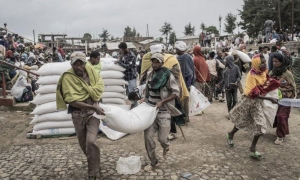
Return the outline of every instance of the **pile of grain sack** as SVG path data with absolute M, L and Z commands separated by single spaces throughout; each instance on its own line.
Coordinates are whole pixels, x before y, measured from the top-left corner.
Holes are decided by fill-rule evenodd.
M 30 134 L 37 135 L 47 136 L 62 135 L 70 135 L 75 133 L 75 131 L 71 116 L 70 114 L 67 114 L 67 110 L 62 111 L 58 111 L 56 107 L 56 87 L 60 77 L 63 73 L 71 68 L 70 62 L 68 60 L 67 62 L 57 63 L 49 63 L 42 66 L 37 72 L 40 76 L 39 80 L 37 82 L 40 86 L 37 91 L 37 95 L 31 103 L 37 105 L 32 113 L 34 117 L 30 124 L 33 124 L 33 132 L 28 134 L 27 136 L 32 135 Z M 128 83 L 123 79 L 125 69 L 113 63 L 117 59 L 109 58 L 102 58 L 101 61 L 102 68 L 100 73 L 103 79 L 105 85 L 104 92 L 102 98 L 102 104 L 108 104 L 115 105 L 123 108 L 129 110 L 130 106 L 126 105 L 125 85 Z M 116 140 L 126 135 L 125 133 L 121 133 L 110 129 L 101 121 L 99 129 L 108 136 L 107 137 L 113 140 Z

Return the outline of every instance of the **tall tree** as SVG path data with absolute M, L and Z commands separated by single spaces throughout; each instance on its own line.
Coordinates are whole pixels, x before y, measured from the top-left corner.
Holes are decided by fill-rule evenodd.
M 195 26 L 193 26 L 192 27 L 191 22 L 188 22 L 190 23 L 185 26 L 184 34 L 187 35 L 194 35 L 195 31 Z
M 170 23 L 166 22 L 164 24 L 159 31 L 162 32 L 163 35 L 165 35 L 166 44 L 168 44 L 168 37 L 172 30 L 173 29 Z
M 210 26 L 206 28 L 205 27 L 206 32 L 214 33 L 215 35 L 219 35 L 219 33 L 218 29 L 214 26 Z
M 103 29 L 102 34 L 99 35 L 99 37 L 103 39 L 103 42 L 106 42 L 110 35 L 109 34 L 107 29 Z
M 174 30 L 170 35 L 169 38 L 169 43 L 170 45 L 174 45 L 177 40 L 176 35 Z
M 136 31 L 135 27 L 133 27 L 132 33 L 132 37 L 136 37 L 137 32 Z
M 137 33 L 136 37 L 140 37 L 140 33 Z
M 233 32 L 236 28 L 236 18 L 237 20 L 236 15 L 235 17 L 232 13 L 228 13 L 226 17 L 225 18 L 225 25 L 224 23 L 225 28 L 224 32 L 226 32 L 230 34 L 233 34 Z
M 114 36 L 110 36 L 112 37 L 109 39 L 114 40 L 115 39 Z
M 204 31 L 206 27 L 204 23 L 202 22 L 200 26 L 200 28 L 203 32 Z
M 284 21 L 281 21 L 281 25 L 282 29 L 287 29 L 291 30 L 292 28 L 291 24 L 292 24 L 291 20 L 292 4 L 290 1 L 285 1 L 281 0 L 280 5 L 278 0 L 274 1 L 275 0 L 262 0 L 258 1 L 254 0 L 244 0 L 244 4 L 242 9 L 238 10 L 242 21 L 240 22 L 241 29 L 246 30 L 250 36 L 257 36 L 258 32 L 260 31 L 264 32 L 264 25 L 265 21 L 269 19 L 276 22 L 273 29 L 279 29 L 279 19 Z M 294 22 L 300 22 L 300 0 L 294 0 Z
M 92 36 L 90 33 L 85 33 L 83 36 L 83 38 L 90 38 L 91 40 Z M 83 44 L 85 41 L 85 40 L 81 40 Z
M 132 37 L 133 33 L 130 27 L 128 25 L 125 29 L 124 34 L 125 37 Z

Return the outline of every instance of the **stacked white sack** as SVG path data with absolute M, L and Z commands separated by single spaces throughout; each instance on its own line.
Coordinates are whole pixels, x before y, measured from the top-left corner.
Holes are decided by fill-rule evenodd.
M 108 104 L 118 106 L 125 110 L 129 110 L 130 106 L 126 105 L 126 102 L 125 87 L 128 83 L 123 79 L 125 69 L 118 65 L 114 64 L 114 62 L 118 60 L 117 59 L 111 58 L 101 58 L 101 71 L 100 73 L 105 85 L 104 92 L 102 96 L 102 103 L 104 104 Z M 117 140 L 125 136 L 128 133 L 124 133 L 113 130 L 108 127 L 101 120 L 99 129 L 110 139 L 113 140 Z
M 63 73 L 71 68 L 70 62 L 62 62 L 58 63 L 49 63 L 42 66 L 36 73 L 40 75 L 40 77 L 37 82 L 40 86 L 37 91 L 37 95 L 31 103 L 38 105 L 31 114 L 36 115 L 30 123 L 30 124 L 34 124 L 32 134 L 40 134 L 44 136 L 59 135 L 67 135 L 75 133 L 74 126 L 70 114 L 67 114 L 67 111 L 57 111 L 56 104 L 56 87 L 60 77 Z
M 125 87 L 128 83 L 123 78 L 125 69 L 122 67 L 113 63 L 118 59 L 110 58 L 102 58 L 101 61 L 101 71 L 100 73 L 105 85 L 104 92 L 102 96 L 102 103 L 104 104 L 108 104 L 125 105 L 126 103 Z

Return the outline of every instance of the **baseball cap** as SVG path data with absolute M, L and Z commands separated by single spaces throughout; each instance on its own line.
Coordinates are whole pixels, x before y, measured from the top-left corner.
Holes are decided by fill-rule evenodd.
M 157 59 L 160 63 L 164 62 L 164 58 L 162 54 L 160 53 L 156 53 L 151 56 L 151 61 L 153 59 Z
M 86 61 L 86 55 L 84 53 L 80 52 L 75 52 L 73 53 L 72 53 L 70 57 L 71 63 L 71 65 L 77 61 L 78 60 L 82 61 L 84 64 Z

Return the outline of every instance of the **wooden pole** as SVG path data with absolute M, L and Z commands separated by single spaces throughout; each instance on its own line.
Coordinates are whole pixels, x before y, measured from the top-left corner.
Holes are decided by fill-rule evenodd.
M 278 0 L 278 14 L 279 26 L 279 30 L 281 30 L 281 17 L 280 4 L 280 0 Z
M 0 73 L 2 74 L 2 90 L 3 96 L 5 99 L 7 95 L 6 92 L 6 82 L 4 74 L 4 72 Z
M 292 0 L 292 42 L 294 39 L 294 0 Z

